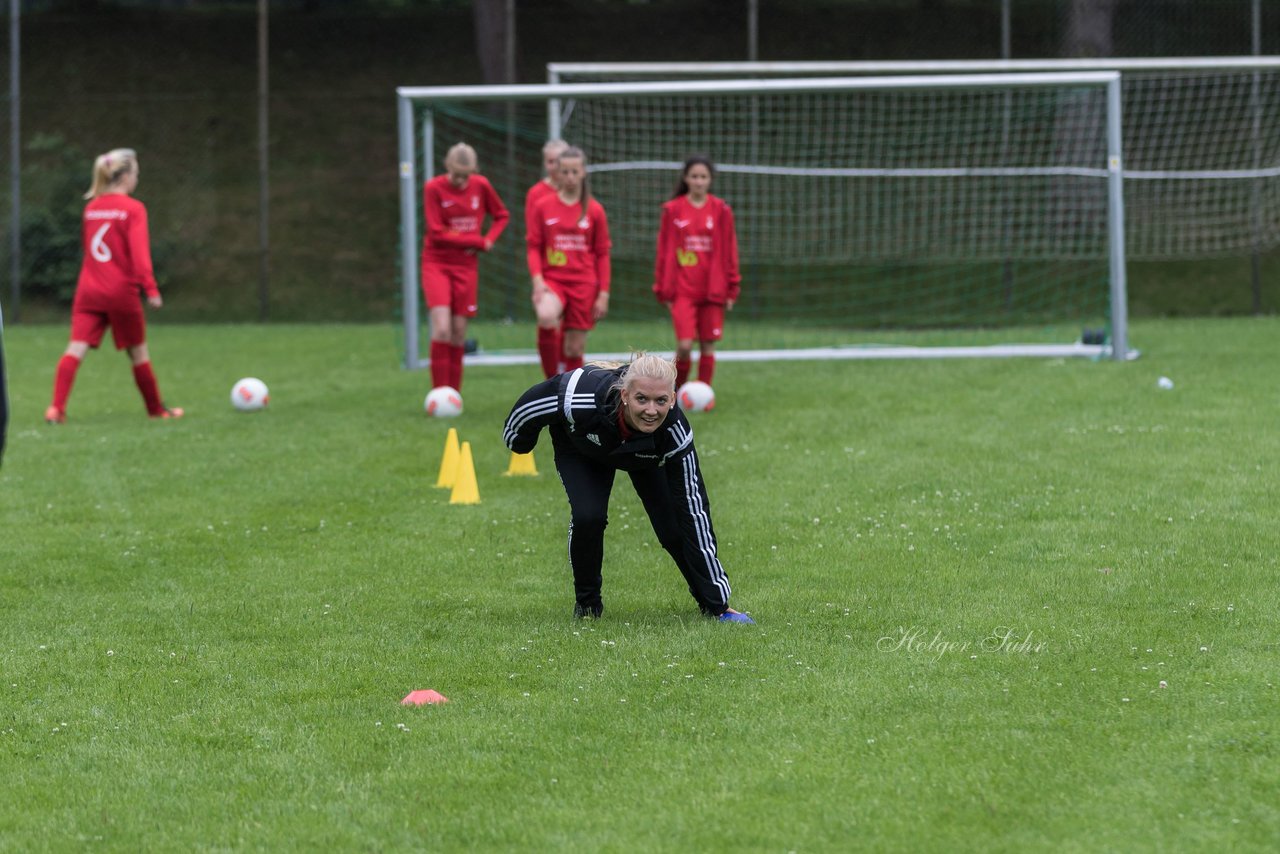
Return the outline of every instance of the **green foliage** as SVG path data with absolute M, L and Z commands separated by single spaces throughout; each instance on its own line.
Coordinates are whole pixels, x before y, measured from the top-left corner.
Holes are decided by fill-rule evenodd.
M 735 605 L 760 621 L 754 629 L 702 620 L 623 477 L 611 502 L 603 620 L 575 623 L 565 554 L 566 506 L 545 439 L 535 451 L 540 477 L 508 479 L 500 423 L 519 392 L 539 377 L 534 366 L 468 369 L 465 414 L 449 423 L 423 419 L 426 374 L 398 370 L 396 331 L 375 326 L 153 326 L 150 343 L 166 399 L 190 411 L 181 422 L 147 422 L 123 358 L 93 353 L 83 368 L 63 427 L 40 423 L 65 328 L 27 325 L 8 331 L 15 427 L 0 481 L 0 777 L 22 797 L 0 801 L 3 848 L 137 850 L 1001 851 L 1270 850 L 1280 834 L 1276 787 L 1275 622 L 1280 546 L 1277 319 L 1137 322 L 1132 337 L 1145 355 L 1131 364 L 1031 360 L 721 364 L 717 409 L 693 422 Z M 434 483 L 447 428 L 472 444 L 482 504 L 455 507 Z M 270 410 L 236 414 L 226 399 L 233 380 L 253 373 L 271 385 Z M 445 706 L 402 708 L 399 699 L 422 687 L 450 697 Z
M 24 291 L 34 296 L 53 297 L 68 304 L 75 292 L 80 263 L 82 194 L 87 186 L 88 164 L 93 163 L 91 158 L 56 134 L 36 134 L 26 144 L 23 167 L 24 202 L 22 224 L 22 255 L 21 272 Z
M 90 183 L 93 158 L 57 134 L 35 134 L 27 144 L 23 167 L 24 204 L 22 222 L 22 241 L 21 278 L 24 294 L 38 298 L 50 298 L 68 305 L 74 297 L 82 258 L 81 236 L 82 228 L 83 195 Z M 175 243 L 153 234 L 151 244 L 153 266 L 159 273 L 175 255 Z

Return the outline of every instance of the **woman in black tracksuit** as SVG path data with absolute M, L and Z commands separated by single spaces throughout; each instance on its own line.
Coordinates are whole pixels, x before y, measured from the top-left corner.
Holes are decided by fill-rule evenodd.
M 599 617 L 603 611 L 601 573 L 608 502 L 616 470 L 627 471 L 663 547 L 672 555 L 701 611 L 722 621 L 751 623 L 751 617 L 728 608 L 730 585 L 719 561 L 707 494 L 700 471 L 688 421 L 675 404 L 675 365 L 657 356 L 639 353 L 628 365 L 591 364 L 553 377 L 528 389 L 515 404 L 506 422 L 503 439 L 511 450 L 522 454 L 533 450 L 543 426 L 550 429 L 557 469 L 570 503 L 569 555 L 574 577 L 577 617 Z

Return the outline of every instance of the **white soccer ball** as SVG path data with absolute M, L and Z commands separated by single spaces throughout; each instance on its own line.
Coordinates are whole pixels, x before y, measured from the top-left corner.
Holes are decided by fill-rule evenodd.
M 711 411 L 715 404 L 715 393 L 709 384 L 699 381 L 688 381 L 677 390 L 677 401 L 682 409 L 689 412 Z
M 425 398 L 424 408 L 427 415 L 437 417 L 452 417 L 460 415 L 463 411 L 463 401 L 459 392 L 450 386 L 441 386 L 432 389 Z
M 259 379 L 250 377 L 242 379 L 235 383 L 231 391 L 230 398 L 232 404 L 238 411 L 251 412 L 261 410 L 267 406 L 269 399 L 268 389 L 265 383 Z

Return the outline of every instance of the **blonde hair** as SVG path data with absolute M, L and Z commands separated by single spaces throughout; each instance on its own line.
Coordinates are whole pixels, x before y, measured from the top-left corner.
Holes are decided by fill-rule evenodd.
M 475 149 L 464 142 L 458 142 L 449 149 L 443 161 L 447 170 L 451 166 L 466 169 L 477 170 L 478 159 Z
M 104 193 L 122 178 L 137 169 L 137 155 L 135 150 L 126 148 L 116 148 L 95 158 L 90 189 L 84 195 L 84 199 L 92 199 Z
M 559 152 L 570 147 L 568 143 L 564 139 L 556 138 L 547 141 L 542 148 L 542 152 L 544 156 L 549 155 L 554 150 Z
M 621 367 L 626 368 L 614 382 L 610 390 L 620 391 L 631 388 L 638 379 L 655 379 L 663 382 L 675 390 L 676 368 L 675 363 L 658 355 L 640 351 L 632 352 L 630 361 L 626 363 L 598 361 L 589 364 L 611 370 Z

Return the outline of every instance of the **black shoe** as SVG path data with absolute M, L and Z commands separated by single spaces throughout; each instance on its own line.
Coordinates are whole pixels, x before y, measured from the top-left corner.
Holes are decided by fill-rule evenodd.
M 600 603 L 585 605 L 576 602 L 573 611 L 573 615 L 575 619 L 591 618 L 596 619 L 601 618 L 603 611 L 603 605 Z

